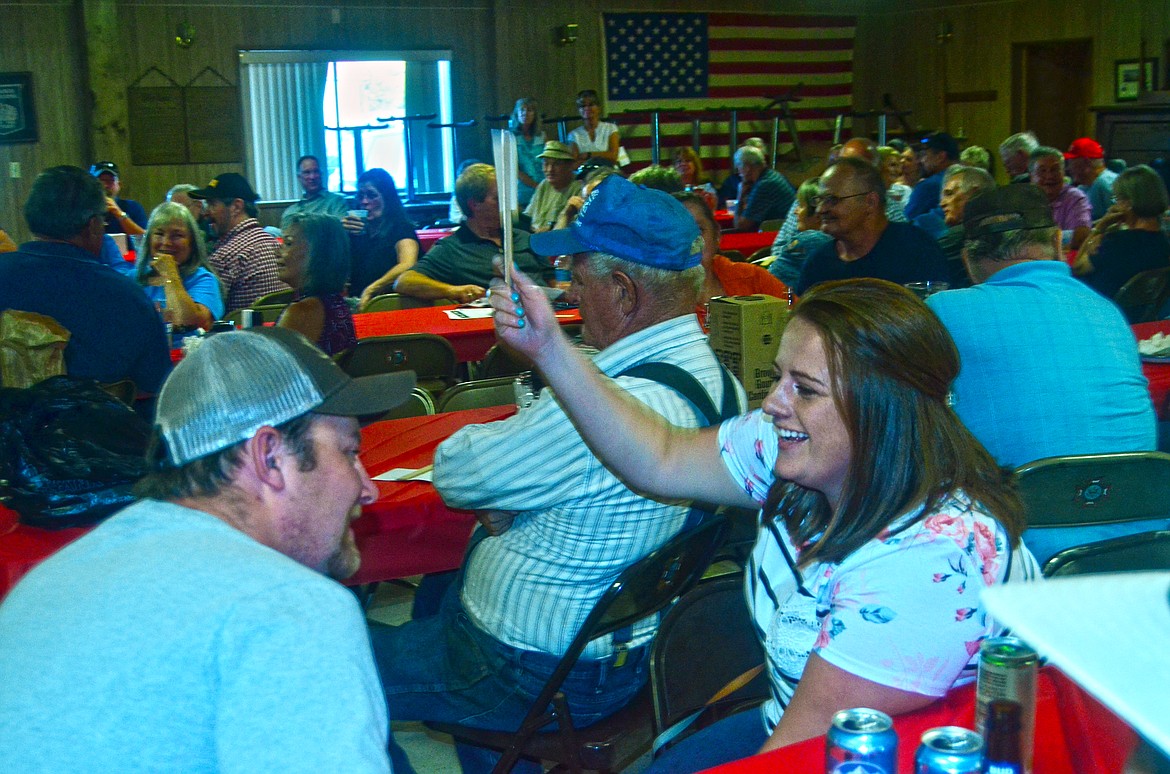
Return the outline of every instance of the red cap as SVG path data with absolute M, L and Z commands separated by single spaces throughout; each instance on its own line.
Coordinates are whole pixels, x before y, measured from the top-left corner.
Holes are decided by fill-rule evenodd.
M 1072 142 L 1068 150 L 1064 155 L 1064 159 L 1104 159 L 1104 154 L 1103 147 L 1097 142 L 1091 138 L 1084 137 L 1076 139 Z

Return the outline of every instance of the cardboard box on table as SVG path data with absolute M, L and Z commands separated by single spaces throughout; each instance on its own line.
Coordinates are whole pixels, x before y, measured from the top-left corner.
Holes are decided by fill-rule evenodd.
M 720 360 L 742 384 L 747 394 L 749 408 L 758 408 L 772 385 L 773 363 L 777 352 L 781 335 L 789 315 L 788 301 L 765 295 L 714 297 L 708 304 L 708 321 L 710 344 Z

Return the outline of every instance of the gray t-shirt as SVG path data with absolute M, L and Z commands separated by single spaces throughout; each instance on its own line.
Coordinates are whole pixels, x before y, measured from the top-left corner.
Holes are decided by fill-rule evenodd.
M 367 630 L 355 598 L 341 586 L 256 541 L 209 514 L 149 499 L 127 508 L 38 566 L 13 590 L 0 607 L 0 772 L 388 772 L 385 700 L 372 661 Z

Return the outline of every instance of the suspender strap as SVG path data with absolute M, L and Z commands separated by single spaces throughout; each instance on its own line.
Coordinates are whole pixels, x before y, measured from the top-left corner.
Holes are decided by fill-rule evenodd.
M 711 426 L 736 416 L 740 411 L 733 379 L 729 372 L 721 365 L 723 396 L 721 410 L 717 411 L 713 402 L 706 390 L 694 376 L 682 368 L 673 364 L 660 362 L 652 362 L 636 365 L 616 375 L 627 376 L 655 381 L 673 390 L 690 402 L 698 414 L 701 427 Z M 697 527 L 712 512 L 693 504 L 683 525 L 683 531 Z
M 653 362 L 635 365 L 616 376 L 628 376 L 655 381 L 674 390 L 688 400 L 705 421 L 700 426 L 714 425 L 736 416 L 739 412 L 733 380 L 727 369 L 721 366 L 723 394 L 721 410 L 717 411 L 713 402 L 707 392 L 695 377 L 680 367 L 669 363 Z

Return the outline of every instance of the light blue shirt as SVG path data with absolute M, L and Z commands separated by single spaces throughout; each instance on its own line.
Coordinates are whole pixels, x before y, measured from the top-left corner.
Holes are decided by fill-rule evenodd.
M 543 166 L 543 160 L 538 156 L 543 152 L 546 140 L 543 132 L 535 132 L 531 143 L 520 133 L 514 133 L 516 141 L 518 170 L 526 174 L 539 183 L 544 179 Z M 522 208 L 528 205 L 536 191 L 536 187 L 530 186 L 518 180 L 518 200 Z
M 1156 448 L 1156 422 L 1146 380 L 1141 371 L 1136 339 L 1117 307 L 1075 278 L 1061 261 L 1030 261 L 1003 268 L 983 283 L 970 288 L 941 292 L 926 299 L 953 337 L 961 359 L 961 371 L 954 385 L 955 409 L 963 422 L 1001 465 L 1013 467 L 1051 456 L 1152 450 Z M 1024 540 L 1042 563 L 1058 548 L 1090 541 L 1087 531 L 1075 530 L 1029 530 Z M 1097 539 L 1143 530 L 1133 525 L 1119 525 Z
M 1091 185 L 1079 187 L 1088 197 L 1092 210 L 1092 218 L 1094 222 L 1104 216 L 1108 209 L 1114 202 L 1113 186 L 1118 174 L 1105 168 Z
M 32 570 L 0 606 L 0 772 L 388 772 L 386 703 L 373 663 L 364 616 L 351 592 L 206 513 L 148 499 L 127 508 Z
M 220 283 L 213 273 L 204 267 L 200 267 L 183 279 L 183 286 L 194 302 L 206 306 L 211 313 L 213 320 L 218 320 L 222 318 L 225 310 L 225 306 Z M 164 287 L 155 285 L 142 285 L 143 289 L 150 300 L 165 309 L 166 301 Z

